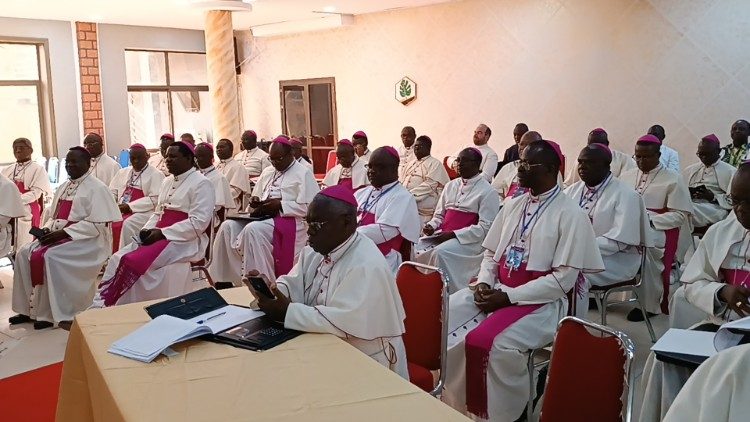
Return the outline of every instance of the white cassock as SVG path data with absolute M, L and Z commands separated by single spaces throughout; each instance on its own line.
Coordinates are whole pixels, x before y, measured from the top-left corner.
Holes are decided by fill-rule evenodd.
M 233 195 L 229 182 L 223 174 L 217 170 L 215 166 L 211 166 L 204 169 L 199 169 L 200 173 L 210 181 L 214 190 L 214 197 L 215 211 L 223 208 L 226 210 L 232 210 L 236 208 L 236 204 Z
M 588 312 L 588 292 L 591 286 L 606 286 L 626 281 L 634 278 L 639 270 L 641 262 L 640 246 L 653 247 L 651 236 L 650 221 L 642 197 L 631 187 L 611 174 L 597 186 L 589 187 L 582 180 L 567 188 L 565 192 L 587 215 L 592 223 L 598 248 L 604 263 L 605 271 L 585 274 L 585 283 L 577 293 L 576 315 L 585 319 Z
M 750 236 L 732 211 L 727 218 L 711 226 L 707 231 L 687 265 L 681 278 L 687 303 L 703 311 L 706 318 L 698 324 L 709 323 L 720 325 L 728 321 L 737 320 L 739 316 L 718 300 L 718 291 L 726 285 L 725 270 L 748 271 L 748 249 L 750 245 Z M 646 399 L 640 414 L 640 421 L 660 421 L 664 416 L 682 387 L 690 376 L 693 370 L 656 360 L 652 352 L 645 363 L 640 394 L 645 394 Z M 740 282 L 746 278 L 746 274 L 740 272 Z M 676 319 L 681 319 L 680 315 L 675 315 Z
M 132 242 L 132 236 L 136 236 L 151 217 L 156 207 L 160 190 L 165 177 L 161 172 L 151 165 L 147 165 L 141 172 L 137 172 L 130 166 L 120 170 L 113 179 L 109 187 L 118 203 L 127 203 L 133 213 L 122 215 L 123 222 L 113 223 L 113 239 L 118 249 Z
M 17 220 L 15 245 L 17 249 L 24 245 L 33 241 L 33 237 L 28 233 L 32 225 L 40 226 L 43 218 L 43 212 L 42 208 L 45 198 L 52 196 L 52 191 L 49 180 L 49 175 L 43 167 L 34 161 L 30 160 L 24 163 L 16 163 L 6 166 L 0 173 L 5 176 L 13 182 L 21 193 L 22 200 L 27 210 L 27 214 L 23 217 Z
M 740 345 L 725 350 L 710 358 L 701 364 L 687 382 L 676 398 L 663 420 L 665 422 L 730 422 L 747 420 L 750 409 L 750 385 L 747 381 L 747 370 L 750 366 L 750 345 Z
M 668 245 L 666 236 L 676 236 L 676 232 L 669 232 L 674 234 L 667 234 L 668 230 L 677 229 L 682 233 L 689 235 L 692 230 L 689 219 L 692 212 L 692 204 L 687 187 L 679 174 L 660 165 L 645 174 L 638 169 L 628 171 L 621 176 L 620 180 L 632 187 L 641 195 L 648 212 L 652 228 L 652 238 L 655 246 L 647 249 L 647 253 L 642 274 L 643 281 L 638 293 L 646 311 L 657 314 L 662 313 L 662 306 L 669 302 L 664 300 L 665 293 L 665 285 L 668 286 L 671 269 L 671 264 L 666 270 L 663 260 L 667 249 L 674 250 L 675 256 L 673 261 L 682 262 L 684 255 L 683 248 L 678 248 L 679 238 L 672 237 Z
M 327 255 L 328 260 L 308 246 L 304 248 L 297 263 L 289 273 L 277 279 L 277 285 L 280 291 L 289 297 L 292 302 L 288 307 L 284 323 L 286 328 L 307 332 L 332 334 L 341 338 L 382 365 L 409 380 L 405 349 L 401 336 L 404 332 L 405 313 L 393 274 L 375 245 L 366 237 L 356 233 Z
M 190 263 L 203 259 L 208 243 L 207 229 L 213 216 L 215 199 L 213 184 L 194 168 L 176 177 L 171 175 L 165 179 L 160 190 L 156 210 L 142 229 L 160 228 L 166 239 L 145 247 L 132 242 L 121 249 L 110 258 L 93 302 L 88 303 L 93 307 L 110 306 L 182 295 L 206 286 L 194 286 L 190 272 Z M 133 262 L 142 262 L 144 271 L 138 272 L 128 265 Z M 180 216 L 167 223 L 166 221 L 176 215 Z M 153 248 L 151 253 L 147 253 L 145 248 Z
M 355 159 L 350 168 L 344 168 L 339 162 L 327 172 L 321 183 L 323 187 L 327 187 L 341 184 L 345 185 L 354 191 L 370 184 L 367 174 L 367 169 L 365 166 L 365 162 L 360 158 L 355 158 Z
M 264 169 L 268 168 L 271 164 L 267 153 L 259 148 L 257 147 L 250 150 L 243 150 L 234 156 L 234 159 L 240 163 L 246 170 L 251 180 L 254 180 L 259 177 Z
M 165 176 L 169 176 L 169 171 L 166 165 L 166 159 L 161 154 L 161 152 L 157 152 L 157 153 L 149 157 L 148 164 L 156 169 L 160 172 Z
M 612 160 L 610 166 L 610 170 L 614 177 L 619 178 L 625 172 L 637 168 L 637 165 L 631 156 L 611 148 L 612 156 Z M 572 163 L 574 164 L 570 170 L 567 178 L 564 183 L 564 187 L 568 187 L 580 181 L 580 177 L 578 173 L 578 168 L 577 163 Z
M 117 162 L 105 153 L 103 152 L 99 157 L 93 158 L 92 156 L 90 167 L 90 172 L 107 186 L 108 186 L 117 173 L 121 168 Z
M 529 398 L 529 377 L 527 369 L 527 351 L 545 346 L 552 341 L 559 321 L 567 313 L 568 303 L 566 295 L 574 289 L 579 274 L 604 270 L 591 224 L 576 203 L 563 193 L 561 187 L 556 187 L 536 197 L 526 194 L 506 202 L 495 219 L 483 244 L 485 251 L 477 281 L 504 291 L 513 305 L 486 315 L 475 304 L 471 287 L 463 289 L 450 296 L 447 375 L 443 401 L 462 412 L 467 410 L 476 417 L 493 421 L 514 421 L 521 415 Z M 510 272 L 505 259 L 512 256 L 519 267 Z M 467 359 L 467 352 L 476 358 Z
M 468 286 L 470 280 L 478 274 L 483 255 L 482 243 L 500 208 L 499 198 L 481 173 L 470 179 L 456 178 L 446 185 L 437 204 L 433 218 L 427 224 L 439 232 L 452 231 L 456 237 L 436 246 L 424 240 L 420 240 L 415 249 L 415 261 L 429 265 L 439 267 L 449 278 L 449 293 L 453 293 Z
M 302 157 L 300 157 L 295 160 L 298 162 L 309 169 L 312 173 L 313 171 L 314 173 L 313 164 Z
M 471 145 L 468 147 L 476 148 L 481 152 L 482 158 L 480 165 L 481 171 L 484 177 L 488 182 L 492 182 L 496 172 L 497 172 L 497 166 L 499 161 L 497 153 L 487 144 L 479 146 L 475 145 Z M 457 152 L 453 157 L 452 165 L 455 166 L 455 159 L 458 155 Z M 503 166 L 504 168 L 508 166 Z
M 244 195 L 251 193 L 252 189 L 250 185 L 249 176 L 247 171 L 243 165 L 233 158 L 230 158 L 226 160 L 221 160 L 219 164 L 216 165 L 216 169 L 223 174 L 229 183 L 234 201 L 237 206 L 228 214 L 231 215 L 242 209 Z
M 365 167 L 368 167 L 369 162 L 372 151 L 371 151 L 368 149 L 366 149 L 362 156 L 358 157 L 364 162 Z
M 408 148 L 401 144 L 397 148 L 400 160 L 399 165 L 399 171 L 401 171 L 403 167 L 412 161 L 416 159 L 414 153 L 413 146 Z
M 12 249 L 13 238 L 12 240 L 13 223 L 12 219 L 20 219 L 27 216 L 28 212 L 27 208 L 23 202 L 21 194 L 14 183 L 4 176 L 0 174 L 0 198 L 3 198 L 0 202 L 0 258 L 4 257 L 10 253 Z
M 213 257 L 209 270 L 215 280 L 235 283 L 238 287 L 241 283 L 241 274 L 251 270 L 256 270 L 263 274 L 270 280 L 275 280 L 277 263 L 282 258 L 281 254 L 275 255 L 273 241 L 275 231 L 278 239 L 283 236 L 281 225 L 277 230 L 275 221 L 278 217 L 281 222 L 294 220 L 293 263 L 308 239 L 303 219 L 306 215 L 308 206 L 319 189 L 318 185 L 309 169 L 293 160 L 291 165 L 284 171 L 278 171 L 272 166 L 264 170 L 253 190 L 252 195 L 264 200 L 269 199 L 281 199 L 282 209 L 279 215 L 273 219 L 252 222 L 248 224 L 237 220 L 227 220 L 222 223 L 217 233 L 212 250 Z M 285 255 L 283 260 L 287 261 L 290 257 Z
M 443 164 L 441 161 L 431 156 L 426 156 L 421 159 L 412 161 L 399 171 L 399 182 L 414 196 L 422 223 L 426 223 L 432 219 L 438 200 L 443 189 L 450 180 Z
M 503 204 L 509 199 L 522 195 L 526 192 L 526 188 L 521 188 L 518 182 L 518 166 L 521 160 L 517 160 L 503 166 L 498 173 L 492 180 L 491 187 L 499 194 Z M 558 172 L 558 178 L 557 176 L 558 185 L 563 186 L 562 174 Z
M 725 218 L 731 209 L 727 197 L 730 190 L 731 181 L 737 168 L 733 166 L 718 159 L 715 163 L 707 167 L 701 162 L 696 163 L 687 167 L 683 172 L 683 177 L 688 187 L 696 187 L 704 184 L 715 196 L 715 204 L 704 200 L 693 200 L 693 212 L 691 216 L 694 227 L 705 227 L 715 223 Z
M 64 229 L 72 239 L 47 248 L 42 262 L 36 260 L 32 269 L 30 260 L 34 251 L 41 248 L 39 242 L 34 241 L 22 247 L 17 254 L 15 266 L 12 309 L 17 313 L 30 316 L 39 321 L 57 322 L 72 320 L 77 313 L 83 311 L 90 305 L 96 289 L 97 279 L 102 267 L 112 252 L 112 242 L 110 224 L 121 220 L 121 214 L 108 187 L 89 172 L 77 179 L 65 181 L 56 191 L 43 226 L 53 231 Z M 32 276 L 35 280 L 32 286 Z
M 418 241 L 421 228 L 421 221 L 418 214 L 415 198 L 397 181 L 383 186 L 379 189 L 370 185 L 354 193 L 358 204 L 358 232 L 371 239 L 385 257 L 395 275 L 403 259 L 400 251 L 404 249 L 403 241 L 414 244 Z
M 665 142 L 662 142 L 660 149 L 660 163 L 667 168 L 679 174 L 680 168 L 679 155 L 677 151 L 668 146 Z

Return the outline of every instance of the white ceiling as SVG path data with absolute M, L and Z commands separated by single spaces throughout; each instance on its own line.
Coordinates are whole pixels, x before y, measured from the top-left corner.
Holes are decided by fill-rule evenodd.
M 190 6 L 191 0 L 1 0 L 0 16 L 9 17 L 73 21 L 84 21 L 117 24 L 194 29 L 203 29 L 204 22 L 203 11 Z M 328 15 L 314 12 L 335 9 L 335 12 L 354 15 L 377 12 L 399 8 L 406 8 L 446 2 L 454 0 L 251 0 L 247 0 L 252 6 L 252 12 L 233 12 L 234 30 L 245 30 L 253 27 L 291 21 L 303 22 L 326 17 Z

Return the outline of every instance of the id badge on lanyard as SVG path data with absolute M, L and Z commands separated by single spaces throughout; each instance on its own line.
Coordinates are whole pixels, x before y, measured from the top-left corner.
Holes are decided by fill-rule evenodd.
M 518 246 L 510 246 L 506 252 L 505 267 L 511 270 L 511 271 L 519 269 L 523 261 L 523 257 L 525 252 L 525 248 Z
M 129 203 L 132 196 L 132 189 L 131 187 L 127 187 L 125 191 L 124 191 L 120 201 L 121 204 L 125 204 Z

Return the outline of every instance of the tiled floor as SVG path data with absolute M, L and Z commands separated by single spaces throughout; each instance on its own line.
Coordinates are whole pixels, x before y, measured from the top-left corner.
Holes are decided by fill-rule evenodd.
M 30 323 L 11 327 L 8 323 L 8 318 L 14 314 L 11 308 L 12 282 L 12 270 L 8 267 L 0 268 L 0 279 L 6 288 L 0 289 L 0 379 L 63 360 L 68 334 L 65 330 L 55 328 L 35 331 Z M 628 334 L 636 346 L 636 355 L 634 365 L 634 370 L 637 377 L 635 386 L 639 385 L 640 377 L 651 343 L 645 323 L 630 323 L 624 318 L 631 305 L 624 305 L 611 308 L 608 317 L 608 322 L 611 327 L 621 330 Z M 668 327 L 668 317 L 660 316 L 652 320 L 657 337 L 664 333 Z M 592 311 L 589 315 L 593 321 L 599 321 L 598 312 Z M 635 411 L 641 406 L 636 402 Z

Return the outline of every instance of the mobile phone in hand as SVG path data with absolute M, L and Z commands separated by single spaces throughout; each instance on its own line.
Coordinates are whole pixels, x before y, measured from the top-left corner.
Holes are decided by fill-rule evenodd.
M 263 278 L 259 277 L 248 277 L 242 280 L 248 285 L 251 286 L 257 292 L 271 299 L 275 299 L 276 297 L 268 286 Z
M 44 231 L 44 230 L 38 227 L 33 227 L 33 225 L 29 231 L 29 233 L 37 239 L 40 239 L 48 233 Z

